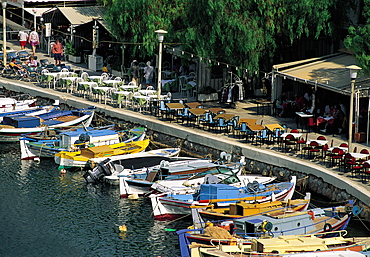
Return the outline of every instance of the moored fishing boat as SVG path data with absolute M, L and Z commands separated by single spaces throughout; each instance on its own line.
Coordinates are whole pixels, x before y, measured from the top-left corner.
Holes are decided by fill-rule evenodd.
M 54 158 L 55 162 L 59 165 L 59 169 L 81 168 L 85 168 L 88 162 L 93 165 L 94 165 L 109 158 L 121 158 L 125 155 L 130 154 L 139 153 L 145 150 L 149 144 L 149 139 L 143 140 L 145 133 L 144 133 L 136 138 L 132 138 L 126 142 L 122 142 L 117 144 L 109 145 L 105 145 L 87 148 L 79 151 L 70 152 L 64 151 L 57 153 Z
M 291 182 L 284 182 L 267 185 L 258 184 L 258 188 L 254 187 L 236 187 L 224 184 L 202 184 L 195 194 L 169 194 L 165 196 L 161 195 L 150 195 L 154 216 L 157 219 L 170 219 L 185 215 L 190 215 L 192 208 L 204 209 L 211 204 L 217 203 L 220 206 L 226 206 L 239 201 L 244 200 L 248 202 L 268 202 L 274 200 L 287 200 L 292 198 L 296 184 L 296 177 L 292 176 Z
M 242 244 L 250 244 L 251 238 L 275 238 L 282 235 L 305 235 L 325 233 L 342 230 L 346 229 L 351 218 L 358 215 L 361 211 L 358 206 L 353 206 L 353 201 L 349 200 L 346 206 L 342 206 L 323 208 L 316 208 L 305 211 L 296 211 L 292 209 L 287 209 L 283 208 L 260 214 L 247 216 L 231 220 L 225 220 L 210 222 L 200 218 L 195 208 L 192 212 L 194 227 L 200 229 L 186 231 L 184 235 L 189 242 L 206 243 L 213 241 L 218 241 L 221 243 L 228 244 L 224 239 L 228 239 L 232 238 L 241 240 Z M 216 225 L 214 229 L 208 227 L 214 224 Z M 211 233 L 218 230 L 218 233 Z
M 241 244 L 236 238 L 232 238 L 225 240 L 228 244 L 226 245 L 217 240 L 213 240 L 212 245 L 207 245 L 195 243 L 190 243 L 188 247 L 181 247 L 181 257 L 203 257 L 214 256 L 218 257 L 231 256 L 277 256 L 275 257 L 283 256 L 311 257 L 328 256 L 332 257 L 336 256 L 341 257 L 349 256 L 350 257 L 365 256 L 364 254 L 370 245 L 370 239 L 357 237 L 349 238 L 344 237 L 348 233 L 344 230 L 335 233 L 339 236 L 331 236 L 332 232 L 328 232 L 308 235 L 301 235 L 279 236 L 275 238 L 268 238 L 250 239 L 250 244 Z M 181 237 L 179 241 L 184 240 Z M 180 233 L 180 237 L 184 235 Z
M 147 195 L 152 192 L 158 194 L 165 193 L 188 194 L 193 193 L 198 185 L 205 183 L 209 183 L 216 184 L 216 183 L 229 184 L 235 186 L 243 186 L 248 185 L 252 186 L 252 182 L 259 184 L 260 183 L 264 184 L 269 183 L 275 178 L 252 175 L 240 175 L 242 168 L 239 163 L 230 163 L 226 164 L 209 162 L 209 160 L 204 161 L 200 159 L 186 162 L 177 162 L 161 165 L 153 169 L 149 170 L 147 174 L 142 174 L 145 176 L 140 176 L 137 174 L 129 177 L 123 176 L 120 181 L 120 188 L 121 196 L 131 195 L 129 194 Z
M 21 160 L 44 157 L 42 158 L 53 158 L 56 153 L 63 151 L 75 151 L 79 149 L 84 149 L 89 147 L 107 145 L 116 144 L 121 142 L 125 142 L 136 136 L 129 131 L 115 131 L 113 125 L 109 127 L 92 129 L 94 128 L 79 128 L 60 132 L 58 135 L 54 135 L 51 139 L 50 137 L 46 138 L 51 133 L 46 133 L 37 137 L 32 134 L 27 134 L 20 138 L 21 154 Z
M 116 160 L 107 159 L 99 163 L 96 167 L 91 170 L 86 171 L 84 177 L 87 183 L 92 183 L 105 182 L 112 185 L 119 185 L 119 176 L 134 176 L 137 174 L 146 174 L 147 170 L 152 168 L 147 166 L 154 162 L 158 163 L 160 161 L 172 161 L 190 159 L 192 158 L 188 157 L 176 157 L 180 152 L 181 148 L 164 148 L 137 153 L 126 156 L 127 155 L 117 156 Z M 136 169 L 125 169 L 125 167 L 136 167 Z
M 204 210 L 197 211 L 203 220 L 225 220 L 241 218 L 246 216 L 250 216 L 262 214 L 279 211 L 289 212 L 296 211 L 304 211 L 308 208 L 310 201 L 311 197 L 311 193 L 306 193 L 305 199 L 290 199 L 286 201 L 275 201 L 260 203 L 247 203 L 242 201 L 228 205 L 230 206 L 223 207 L 211 205 Z
M 36 106 L 36 103 L 37 99 L 30 99 L 22 100 L 18 100 L 14 98 L 1 97 L 0 100 L 0 113 L 4 113 L 16 111 L 25 110 Z
M 57 110 L 47 113 L 36 116 L 5 116 L 3 120 L 2 125 L 0 125 L 0 142 L 17 142 L 22 135 L 29 133 L 37 133 L 48 130 L 65 129 L 82 124 L 82 123 L 86 126 L 90 126 L 94 113 L 94 108 L 90 108 L 86 109 L 80 109 L 76 110 L 64 111 Z
M 14 116 L 36 116 L 47 113 L 52 112 L 58 109 L 60 107 L 56 106 L 34 106 L 36 107 L 31 107 L 27 109 L 23 110 L 21 110 L 5 112 L 0 113 L 0 121 L 2 122 L 4 117 L 7 116 L 9 117 Z

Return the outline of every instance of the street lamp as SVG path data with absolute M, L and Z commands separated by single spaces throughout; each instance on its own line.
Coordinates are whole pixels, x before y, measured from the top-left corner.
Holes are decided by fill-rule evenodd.
M 350 106 L 349 119 L 349 128 L 348 147 L 348 151 L 350 152 L 352 148 L 352 135 L 353 117 L 353 107 L 354 95 L 354 91 L 355 79 L 356 81 L 358 71 L 362 69 L 361 68 L 355 65 L 352 65 L 345 67 L 350 70 L 351 86 Z M 357 126 L 358 126 L 358 124 L 354 124 Z
M 7 0 L 2 0 L 3 16 L 3 60 L 4 68 L 6 65 L 7 58 L 6 47 L 6 14 Z
M 157 89 L 158 99 L 160 98 L 161 92 L 161 78 L 162 60 L 162 44 L 164 39 L 164 35 L 168 33 L 167 31 L 162 30 L 158 30 L 154 32 L 158 34 L 159 47 L 159 51 L 158 66 L 158 80 Z
M 32 11 L 34 14 L 34 27 L 35 31 L 37 31 L 36 18 L 36 11 L 37 13 L 36 9 L 32 9 Z

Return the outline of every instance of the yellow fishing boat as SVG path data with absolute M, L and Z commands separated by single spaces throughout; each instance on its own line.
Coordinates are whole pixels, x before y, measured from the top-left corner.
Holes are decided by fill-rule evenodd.
M 56 154 L 54 159 L 57 164 L 61 167 L 65 168 L 80 167 L 85 167 L 88 162 L 100 163 L 102 161 L 108 158 L 113 158 L 119 156 L 136 153 L 142 152 L 148 147 L 149 143 L 149 139 L 139 141 L 123 142 L 115 144 L 91 147 L 77 151 L 72 152 L 64 151 Z
M 283 201 L 273 201 L 262 203 L 250 203 L 243 201 L 231 204 L 227 206 L 221 207 L 213 204 L 206 208 L 206 210 L 199 210 L 199 213 L 202 218 L 206 220 L 218 220 L 233 219 L 248 216 L 263 214 L 280 211 L 285 212 L 291 212 L 302 211 L 307 210 L 310 202 L 310 193 L 307 193 L 304 199 L 299 199 Z

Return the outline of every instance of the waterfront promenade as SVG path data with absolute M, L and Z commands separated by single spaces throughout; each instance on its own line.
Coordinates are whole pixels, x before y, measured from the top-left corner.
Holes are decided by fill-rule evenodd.
M 370 203 L 370 182 L 362 183 L 361 178 L 352 178 L 350 172 L 345 173 L 339 170 L 338 167 L 330 168 L 326 167 L 321 160 L 310 160 L 301 158 L 299 154 L 292 152 L 284 153 L 280 151 L 277 145 L 270 145 L 268 144 L 258 145 L 247 143 L 245 139 L 233 138 L 232 134 L 216 133 L 207 131 L 180 123 L 166 121 L 145 113 L 140 113 L 131 109 L 117 108 L 110 105 L 100 104 L 72 94 L 47 88 L 40 87 L 32 83 L 22 82 L 10 79 L 0 78 L 0 84 L 7 89 L 13 91 L 27 93 L 31 95 L 56 100 L 75 108 L 84 108 L 93 105 L 97 107 L 97 111 L 100 115 L 125 120 L 137 124 L 147 126 L 149 130 L 169 135 L 174 138 L 185 140 L 189 143 L 193 143 L 228 152 L 236 153 L 257 161 L 270 163 L 274 165 L 294 170 L 313 175 L 346 191 L 358 199 L 366 205 Z M 257 119 L 257 123 L 268 124 L 286 124 L 289 131 L 296 128 L 295 118 L 283 118 L 257 114 L 257 106 L 254 99 L 247 99 L 237 104 L 235 109 L 227 104 L 222 104 L 214 102 L 210 103 L 204 103 L 205 108 L 218 107 L 223 108 L 227 113 L 237 115 L 241 118 L 252 119 Z M 333 141 L 333 145 L 336 146 L 347 141 L 344 134 L 340 136 L 324 135 L 329 142 Z M 74 69 L 86 70 L 91 76 L 102 73 L 88 70 L 85 64 L 74 64 L 66 62 Z M 360 150 L 364 148 L 370 149 L 370 147 L 364 144 L 353 143 L 353 146 Z M 315 139 L 321 134 L 313 132 L 308 134 L 308 139 Z M 53 59 L 39 52 L 38 59 Z M 12 47 L 16 50 L 18 49 L 15 43 Z M 173 98 L 180 97 L 174 93 Z M 190 102 L 196 99 L 189 99 Z

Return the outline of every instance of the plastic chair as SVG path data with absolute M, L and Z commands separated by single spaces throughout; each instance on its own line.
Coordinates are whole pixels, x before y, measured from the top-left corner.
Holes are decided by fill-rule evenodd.
M 308 128 L 308 132 L 312 131 L 311 130 L 312 127 L 313 129 L 313 130 L 316 134 L 317 128 L 317 123 L 314 119 L 313 117 L 312 117 L 308 119 L 307 128 Z
M 366 162 L 363 163 L 363 168 L 361 174 L 361 176 L 362 182 L 366 182 L 368 179 L 370 175 L 370 163 Z
M 310 144 L 311 149 L 309 151 L 309 159 L 314 159 L 311 157 L 315 156 L 316 157 L 319 152 L 320 154 L 320 150 L 319 145 L 316 141 L 312 141 Z
M 262 129 L 264 130 L 261 130 L 259 135 L 256 136 L 256 139 L 259 139 L 260 144 L 261 142 L 260 146 L 265 143 L 265 140 L 269 138 L 267 133 L 267 129 Z
M 284 146 L 284 150 L 286 153 L 288 149 L 291 148 L 294 150 L 295 150 L 297 145 L 297 141 L 295 139 L 293 135 L 289 134 L 288 134 L 283 141 Z
M 200 124 L 204 126 L 203 127 L 207 126 L 209 121 L 210 117 L 211 114 L 208 112 L 206 112 L 204 118 L 200 118 L 199 121 Z

